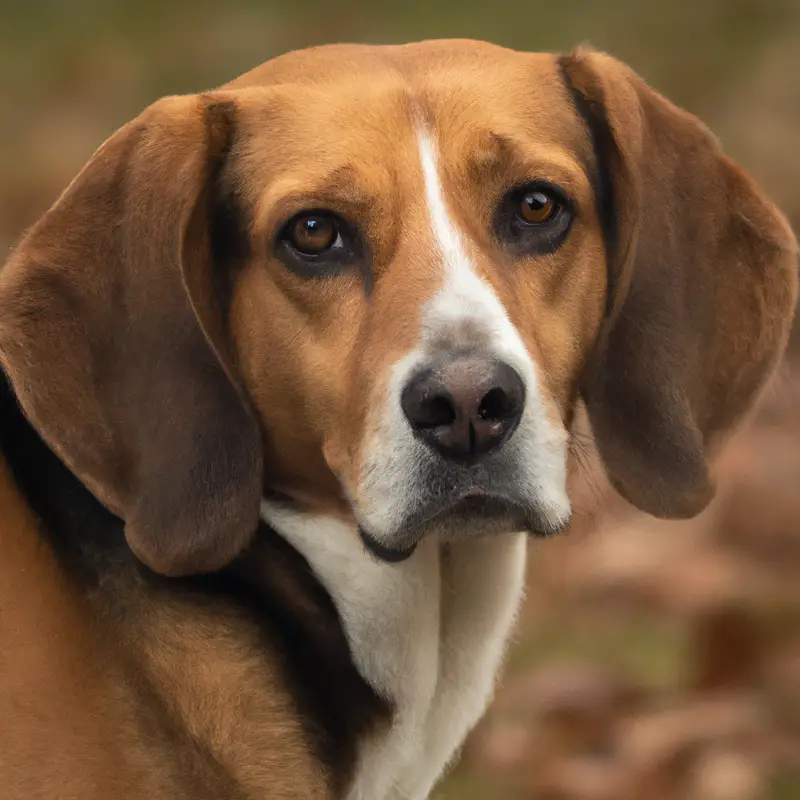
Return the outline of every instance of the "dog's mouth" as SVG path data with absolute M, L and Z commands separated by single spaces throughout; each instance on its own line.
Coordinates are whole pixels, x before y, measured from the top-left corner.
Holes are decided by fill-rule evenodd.
M 359 526 L 359 534 L 366 549 L 378 560 L 389 563 L 399 563 L 408 559 L 414 552 L 421 539 L 429 532 L 436 532 L 445 542 L 464 537 L 486 536 L 515 532 L 525 532 L 534 536 L 547 536 L 562 529 L 563 525 L 554 525 L 543 520 L 540 513 L 504 498 L 473 491 L 449 503 L 438 504 L 414 516 L 409 522 L 404 535 L 398 544 L 390 546 L 379 541 L 364 528 Z
M 359 527 L 359 533 L 362 541 L 366 549 L 377 559 L 389 563 L 399 563 L 408 559 L 413 553 L 417 546 L 417 542 L 405 547 L 396 549 L 385 546 L 372 537 L 364 528 Z

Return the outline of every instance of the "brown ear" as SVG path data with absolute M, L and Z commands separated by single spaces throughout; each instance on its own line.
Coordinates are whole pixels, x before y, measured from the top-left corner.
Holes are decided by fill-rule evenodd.
M 249 542 L 256 528 L 261 491 L 262 458 L 258 426 L 238 385 L 225 338 L 224 280 L 234 261 L 246 255 L 246 233 L 238 229 L 235 205 L 224 193 L 225 162 L 235 136 L 235 107 L 231 99 L 198 96 L 164 98 L 110 138 L 97 152 L 49 212 L 28 232 L 0 275 L 0 359 L 33 426 L 100 501 L 123 519 L 131 549 L 154 570 L 171 575 L 212 571 L 230 562 Z
M 701 511 L 714 494 L 706 460 L 717 443 L 747 411 L 776 365 L 785 343 L 797 295 L 797 244 L 785 219 L 737 166 L 722 154 L 714 137 L 695 117 L 675 107 L 621 63 L 603 54 L 581 49 L 559 62 L 578 109 L 589 126 L 597 153 L 600 215 L 607 235 L 609 289 L 606 324 L 582 389 L 599 450 L 614 486 L 634 505 L 659 517 L 689 517 Z

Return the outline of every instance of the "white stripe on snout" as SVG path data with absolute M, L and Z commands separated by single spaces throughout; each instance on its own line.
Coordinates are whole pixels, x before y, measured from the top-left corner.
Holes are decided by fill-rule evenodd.
M 477 274 L 465 248 L 463 238 L 448 214 L 444 198 L 433 144 L 427 135 L 419 133 L 419 149 L 432 230 L 443 262 L 444 278 L 442 286 L 423 309 L 421 343 L 436 352 L 457 347 L 477 347 L 493 353 L 518 369 L 527 383 L 535 377 L 527 350 L 505 309 L 489 283 Z
M 526 404 L 517 430 L 505 448 L 511 462 L 518 464 L 516 481 L 521 495 L 530 498 L 554 526 L 568 517 L 570 508 L 566 493 L 565 429 L 549 417 L 533 361 L 519 333 L 489 282 L 476 273 L 465 239 L 449 215 L 438 170 L 435 145 L 423 131 L 417 137 L 434 249 L 428 256 L 441 270 L 441 285 L 422 307 L 418 344 L 392 367 L 385 404 L 377 404 L 375 421 L 365 447 L 358 507 L 359 522 L 379 537 L 397 530 L 408 512 L 417 482 L 417 465 L 426 458 L 425 448 L 413 435 L 403 413 L 400 398 L 409 378 L 424 365 L 460 350 L 474 350 L 507 363 L 518 371 L 526 388 Z
M 432 231 L 442 258 L 444 272 L 442 285 L 422 310 L 421 340 L 412 357 L 418 364 L 454 349 L 474 348 L 504 361 L 517 370 L 526 386 L 526 406 L 516 434 L 508 448 L 518 450 L 522 482 L 526 483 L 553 522 L 569 515 L 569 504 L 565 490 L 565 430 L 550 420 L 539 386 L 535 365 L 519 333 L 489 282 L 478 275 L 464 245 L 464 239 L 449 215 L 445 202 L 433 143 L 427 135 L 419 133 L 419 149 Z

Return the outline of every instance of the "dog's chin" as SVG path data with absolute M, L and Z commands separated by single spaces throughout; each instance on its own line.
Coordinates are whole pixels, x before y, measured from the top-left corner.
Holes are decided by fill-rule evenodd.
M 363 527 L 359 527 L 360 537 L 367 551 L 377 559 L 387 563 L 399 563 L 408 559 L 414 552 L 419 542 L 428 537 L 434 537 L 441 543 L 520 532 L 539 537 L 548 536 L 562 529 L 564 524 L 555 525 L 543 519 L 539 513 L 502 499 L 480 495 L 470 495 L 425 515 L 421 514 L 393 534 L 388 541 L 380 540 Z

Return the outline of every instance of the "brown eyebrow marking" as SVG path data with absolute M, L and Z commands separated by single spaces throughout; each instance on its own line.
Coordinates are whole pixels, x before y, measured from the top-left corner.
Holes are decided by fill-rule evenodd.
M 373 201 L 372 197 L 362 189 L 357 169 L 351 165 L 346 164 L 334 168 L 321 176 L 310 177 L 300 185 L 285 195 L 278 203 L 282 207 L 308 201 L 342 206 L 349 209 L 362 209 L 369 208 Z
M 510 136 L 490 131 L 484 134 L 471 153 L 469 160 L 469 172 L 474 178 L 479 179 L 489 173 L 506 169 L 518 160 L 519 145 Z
M 323 180 L 325 184 L 334 188 L 334 192 L 339 201 L 354 207 L 368 206 L 370 199 L 359 185 L 359 175 L 354 166 L 348 164 L 337 167 Z

